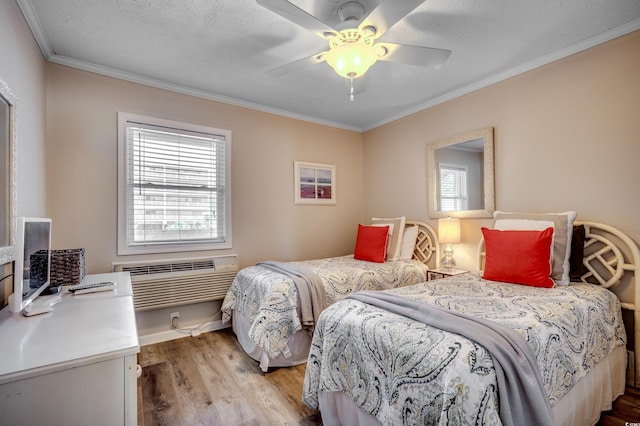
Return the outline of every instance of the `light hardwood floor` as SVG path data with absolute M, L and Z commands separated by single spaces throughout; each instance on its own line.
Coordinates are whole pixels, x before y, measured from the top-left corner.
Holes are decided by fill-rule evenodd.
M 243 352 L 231 329 L 205 333 L 195 338 L 189 337 L 142 347 L 137 361 L 142 367 L 142 375 L 138 383 L 138 426 L 192 425 L 322 425 L 320 418 L 301 402 L 302 387 L 305 369 L 304 365 L 294 367 L 270 370 L 268 374 L 263 374 L 257 363 Z
M 189 337 L 142 347 L 137 361 L 143 368 L 141 377 L 138 382 L 138 426 L 199 425 L 251 426 L 256 425 L 322 425 L 320 416 L 309 409 L 301 402 L 305 365 L 270 370 L 267 374 L 262 374 L 257 362 L 248 357 L 241 349 L 233 332 L 229 329 L 205 333 L 195 338 Z M 640 390 L 628 388 L 626 393 L 615 402 L 613 411 L 604 413 L 598 425 L 603 426 L 616 426 L 634 422 L 640 423 Z

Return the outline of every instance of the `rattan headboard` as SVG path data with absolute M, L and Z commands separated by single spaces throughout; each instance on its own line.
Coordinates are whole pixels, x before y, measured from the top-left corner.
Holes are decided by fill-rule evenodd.
M 429 225 L 423 222 L 410 220 L 406 220 L 406 226 L 411 226 L 418 225 L 418 235 L 415 249 L 414 250 L 413 258 L 418 260 L 430 267 L 431 269 L 435 269 L 438 261 L 439 245 L 435 230 Z
M 582 224 L 585 228 L 585 250 L 583 263 L 587 271 L 581 276 L 581 281 L 601 285 L 608 288 L 620 298 L 622 309 L 633 312 L 633 330 L 626 330 L 631 341 L 632 334 L 634 338 L 634 359 L 630 359 L 630 366 L 634 366 L 629 383 L 636 388 L 640 387 L 640 250 L 635 242 L 627 235 L 615 227 L 601 223 L 575 221 L 576 225 Z M 478 270 L 482 271 L 484 267 L 485 252 L 483 239 L 480 240 L 477 254 L 478 262 Z

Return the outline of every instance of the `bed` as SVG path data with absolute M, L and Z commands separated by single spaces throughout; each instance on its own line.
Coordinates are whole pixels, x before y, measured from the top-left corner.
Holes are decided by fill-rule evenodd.
M 304 324 L 301 317 L 301 302 L 296 285 L 291 278 L 264 265 L 260 264 L 241 269 L 228 291 L 222 304 L 223 322 L 231 321 L 233 329 L 244 351 L 254 359 L 260 362 L 261 369 L 266 372 L 269 367 L 284 367 L 305 363 L 308 355 L 313 327 Z M 399 240 L 398 249 L 404 244 L 409 253 L 404 260 L 391 260 L 378 263 L 354 259 L 354 255 L 286 263 L 295 267 L 302 267 L 318 276 L 325 291 L 326 304 L 330 305 L 352 293 L 361 290 L 381 290 L 409 285 L 424 281 L 430 265 L 435 266 L 438 246 L 434 230 L 426 223 L 401 219 L 402 230 L 413 229 L 414 235 L 407 231 L 407 237 L 412 234 L 411 245 L 407 247 L 408 241 Z
M 585 234 L 580 282 L 543 288 L 482 279 L 486 246 L 481 242 L 478 251 L 481 271 L 380 292 L 384 299 L 399 296 L 408 303 L 420 304 L 421 310 L 432 312 L 424 304 L 436 306 L 434 312 L 451 311 L 460 316 L 472 315 L 504 326 L 517 335 L 533 356 L 531 373 L 536 376 L 537 390 L 509 390 L 513 394 L 542 395 L 548 418 L 537 424 L 576 425 L 594 425 L 603 411 L 610 409 L 615 398 L 624 393 L 625 383 L 639 387 L 640 276 L 639 271 L 640 252 L 633 240 L 615 228 L 599 223 L 581 222 Z M 411 314 L 392 313 L 398 308 L 375 300 L 365 293 L 340 300 L 325 310 L 316 326 L 308 360 L 302 399 L 308 407 L 320 410 L 325 425 L 350 424 L 514 424 L 513 418 L 502 413 L 509 410 L 507 401 L 510 397 L 500 386 L 497 358 L 474 340 L 410 318 Z M 622 316 L 625 309 L 630 314 L 626 326 L 635 330 L 635 357 L 627 361 L 626 334 Z M 634 302 L 620 302 L 616 294 L 623 298 Z

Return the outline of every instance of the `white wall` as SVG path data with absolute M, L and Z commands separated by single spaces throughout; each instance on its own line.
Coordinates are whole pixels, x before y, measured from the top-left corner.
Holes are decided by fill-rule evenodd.
M 29 216 L 40 217 L 47 216 L 46 201 L 45 124 L 45 99 L 44 72 L 45 62 L 17 5 L 14 0 L 0 0 L 0 77 L 17 97 L 17 212 L 19 216 Z
M 640 166 L 640 30 L 556 62 L 367 132 L 364 136 L 365 217 L 380 214 L 390 216 L 403 214 L 436 225 L 436 221 L 428 218 L 426 155 L 428 144 L 453 135 L 488 126 L 495 128 L 495 178 L 496 208 L 503 211 L 546 212 L 577 210 L 579 219 L 603 222 L 620 228 L 640 243 Z M 462 220 L 462 244 L 454 246 L 459 267 L 476 270 L 476 246 L 481 237 L 480 226 L 491 225 L 491 220 Z

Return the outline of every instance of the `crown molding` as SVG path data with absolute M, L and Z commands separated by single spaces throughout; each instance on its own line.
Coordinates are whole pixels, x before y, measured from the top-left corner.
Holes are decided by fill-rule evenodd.
M 166 81 L 154 79 L 133 73 L 130 73 L 107 67 L 73 59 L 65 56 L 53 54 L 47 59 L 50 62 L 98 74 L 165 90 L 187 95 L 223 103 L 289 118 L 361 133 L 362 129 L 341 123 L 324 120 L 271 107 L 221 95 L 206 91 L 166 82 Z
M 465 95 L 535 69 L 596 46 L 612 40 L 640 29 L 640 18 L 626 24 L 586 39 L 560 50 L 556 51 L 524 64 L 494 75 L 488 78 L 442 95 L 426 102 L 417 105 L 385 120 L 376 123 L 362 131 L 367 131 L 406 117 L 413 114 Z
M 41 23 L 31 1 L 32 0 L 16 0 L 17 3 L 36 42 L 43 56 L 47 61 L 54 53 L 52 47 L 44 31 Z
M 213 93 L 146 77 L 140 75 L 69 58 L 55 53 L 46 35 L 30 0 L 16 0 L 37 43 L 45 59 L 51 62 L 107 76 L 179 93 L 224 103 L 294 119 L 361 133 L 384 125 L 484 88 L 596 46 L 640 29 L 640 18 L 579 42 L 524 64 L 496 74 L 483 80 L 479 81 L 406 109 L 397 114 L 363 128 L 295 113 Z

